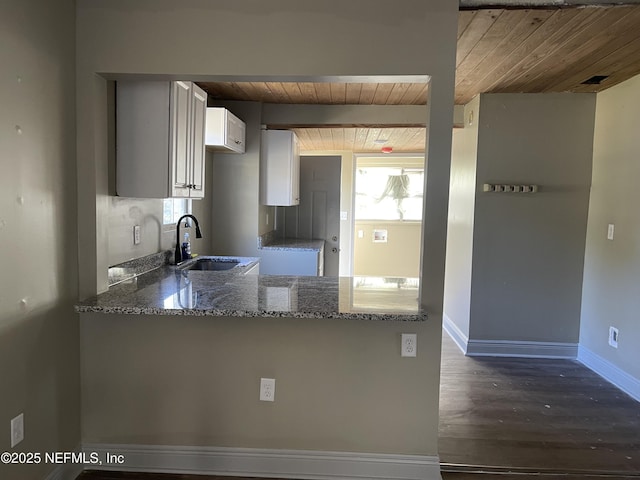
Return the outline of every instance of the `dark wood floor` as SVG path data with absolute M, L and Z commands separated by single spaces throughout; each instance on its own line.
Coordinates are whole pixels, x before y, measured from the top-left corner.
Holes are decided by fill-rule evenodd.
M 439 443 L 444 480 L 633 480 L 640 480 L 640 404 L 576 361 L 562 360 L 465 357 L 446 334 L 443 341 Z M 236 477 L 172 475 L 111 472 L 84 472 L 77 480 L 256 480 Z
M 453 464 L 527 468 L 551 472 L 579 472 L 590 471 L 632 473 L 640 473 L 640 404 L 576 361 L 565 360 L 465 357 L 446 334 L 443 340 L 439 442 L 439 453 L 442 464 Z

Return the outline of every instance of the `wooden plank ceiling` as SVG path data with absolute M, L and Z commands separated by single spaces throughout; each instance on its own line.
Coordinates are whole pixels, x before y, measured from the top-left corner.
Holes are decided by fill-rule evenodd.
M 640 6 L 613 6 L 601 7 L 508 10 L 504 9 L 470 10 L 460 12 L 456 66 L 456 104 L 467 104 L 476 94 L 489 92 L 494 93 L 599 92 L 640 73 Z M 583 84 L 593 76 L 608 76 L 601 84 Z
M 266 103 L 297 104 L 336 104 L 383 105 L 425 105 L 427 98 L 427 83 L 341 83 L 297 82 L 221 82 L 217 83 L 199 83 L 215 99 L 255 101 Z
M 423 152 L 425 148 L 426 134 L 425 128 L 412 127 L 408 128 L 387 128 L 347 127 L 345 128 L 293 128 L 299 139 L 301 151 L 322 151 L 343 150 L 361 153 L 379 153 L 382 147 L 391 146 L 395 153 L 416 152 Z
M 479 93 L 599 92 L 628 79 L 640 73 L 640 5 L 518 9 L 499 8 L 464 10 L 459 13 L 455 99 L 456 104 L 464 105 Z M 267 103 L 397 105 L 415 105 L 426 104 L 428 85 L 420 83 L 335 83 L 224 82 L 201 84 L 213 99 L 261 101 Z M 392 129 L 372 129 L 372 134 L 364 128 L 342 128 L 316 129 L 297 129 L 304 150 L 335 149 L 353 149 L 358 152 L 380 151 L 380 144 L 373 144 L 371 139 L 376 135 L 389 139 L 388 145 L 398 152 L 424 150 L 424 129 L 398 129 L 412 131 L 403 134 Z M 600 83 L 583 83 L 595 76 L 607 77 Z

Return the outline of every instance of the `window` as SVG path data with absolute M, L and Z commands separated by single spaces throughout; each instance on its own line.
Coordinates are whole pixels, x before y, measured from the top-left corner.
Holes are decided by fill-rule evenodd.
M 416 167 L 363 166 L 356 169 L 355 180 L 356 199 L 355 204 L 355 220 L 369 220 L 422 221 L 422 214 L 424 169 Z
M 184 199 L 170 198 L 163 200 L 163 225 L 175 225 L 180 217 L 185 214 L 191 213 L 191 199 Z

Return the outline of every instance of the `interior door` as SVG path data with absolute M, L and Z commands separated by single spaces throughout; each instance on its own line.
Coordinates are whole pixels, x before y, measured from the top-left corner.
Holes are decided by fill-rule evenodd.
M 300 204 L 296 209 L 295 232 L 287 232 L 289 236 L 307 239 L 325 239 L 324 266 L 324 276 L 339 276 L 340 193 L 341 167 L 341 156 L 300 156 Z M 287 228 L 292 222 L 287 221 Z

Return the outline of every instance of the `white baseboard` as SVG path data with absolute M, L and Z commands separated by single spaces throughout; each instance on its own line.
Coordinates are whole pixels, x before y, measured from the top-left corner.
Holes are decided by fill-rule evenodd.
M 85 467 L 81 464 L 65 464 L 63 465 L 58 465 L 44 480 L 74 480 L 81 474 Z
M 468 356 L 516 357 L 531 358 L 547 358 L 576 359 L 578 352 L 578 344 L 574 343 L 546 342 L 513 341 L 505 340 L 477 340 L 469 339 L 451 319 L 445 314 L 443 317 L 443 328 L 464 354 Z
M 443 316 L 443 328 L 449 336 L 465 355 L 467 354 L 467 346 L 469 339 L 451 319 L 445 314 Z
M 634 377 L 605 359 L 585 347 L 581 345 L 578 350 L 578 355 L 577 359 L 586 366 L 629 395 L 637 401 L 640 401 L 640 380 Z
M 467 356 L 474 356 L 514 357 L 531 358 L 570 359 L 576 359 L 578 351 L 578 343 L 546 342 L 513 341 L 499 340 L 469 340 L 467 344 Z
M 289 478 L 319 480 L 383 479 L 388 480 L 441 480 L 439 458 L 435 456 L 382 454 L 293 450 L 168 446 L 85 444 L 82 449 L 87 455 L 96 451 L 101 458 L 106 458 L 107 452 L 112 455 L 122 455 L 126 461 L 121 465 L 87 465 L 87 469 L 149 472 L 274 478 Z

